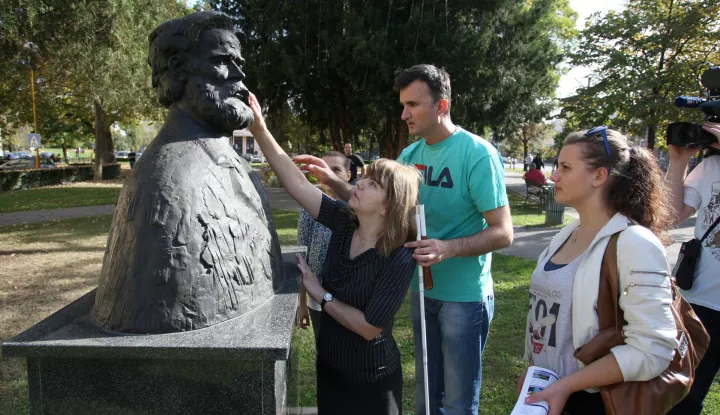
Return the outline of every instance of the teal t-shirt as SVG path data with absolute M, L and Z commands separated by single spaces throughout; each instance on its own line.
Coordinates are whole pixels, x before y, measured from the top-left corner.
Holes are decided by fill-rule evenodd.
M 446 240 L 469 236 L 488 228 L 482 213 L 508 204 L 502 160 L 496 149 L 484 139 L 457 127 L 456 131 L 446 139 L 434 145 L 429 145 L 422 139 L 406 148 L 398 158 L 398 162 L 415 165 L 423 175 L 420 187 L 420 203 L 425 206 L 426 224 L 428 238 Z M 478 301 L 493 293 L 493 284 L 491 274 L 491 253 L 482 256 L 449 258 L 431 267 L 434 285 L 434 289 L 425 291 L 425 296 L 442 301 L 461 302 Z M 412 284 L 414 290 L 418 290 L 417 273 Z

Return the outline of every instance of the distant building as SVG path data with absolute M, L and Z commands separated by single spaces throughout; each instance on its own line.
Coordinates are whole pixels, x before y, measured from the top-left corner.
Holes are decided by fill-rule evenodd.
M 234 149 L 236 144 L 238 145 L 237 150 L 238 154 L 242 154 L 261 155 L 261 152 L 259 146 L 256 148 L 252 134 L 246 129 L 232 131 L 234 132 L 230 139 L 230 143 Z

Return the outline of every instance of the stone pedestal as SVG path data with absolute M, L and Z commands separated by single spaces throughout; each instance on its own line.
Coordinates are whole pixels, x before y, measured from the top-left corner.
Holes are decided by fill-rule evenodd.
M 92 321 L 92 311 L 95 295 L 95 289 L 1 346 L 3 357 L 23 357 L 27 359 L 31 414 L 284 414 L 287 406 L 296 406 L 299 398 L 287 396 L 287 377 L 296 366 L 290 362 L 291 339 L 296 316 L 299 279 L 295 252 L 305 252 L 305 247 L 284 247 L 285 278 L 279 291 L 262 305 L 247 314 L 207 328 L 180 333 L 145 335 L 120 334 L 103 330 Z

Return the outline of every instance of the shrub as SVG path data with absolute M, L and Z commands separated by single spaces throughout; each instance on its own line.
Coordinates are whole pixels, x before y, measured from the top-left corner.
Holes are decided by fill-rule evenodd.
M 0 190 L 5 191 L 33 188 L 56 185 L 66 182 L 75 182 L 92 180 L 94 176 L 93 165 L 76 165 L 54 169 L 40 169 L 5 171 L 0 171 Z M 106 164 L 103 169 L 103 179 L 110 179 L 120 176 L 120 164 Z
M 275 188 L 279 188 L 283 186 L 277 176 L 273 175 L 267 180 L 267 183 L 268 187 Z

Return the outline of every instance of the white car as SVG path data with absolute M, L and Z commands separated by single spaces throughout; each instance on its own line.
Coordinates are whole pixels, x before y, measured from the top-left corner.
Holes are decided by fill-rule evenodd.
M 251 163 L 263 163 L 262 156 L 258 155 L 253 155 L 251 158 Z

